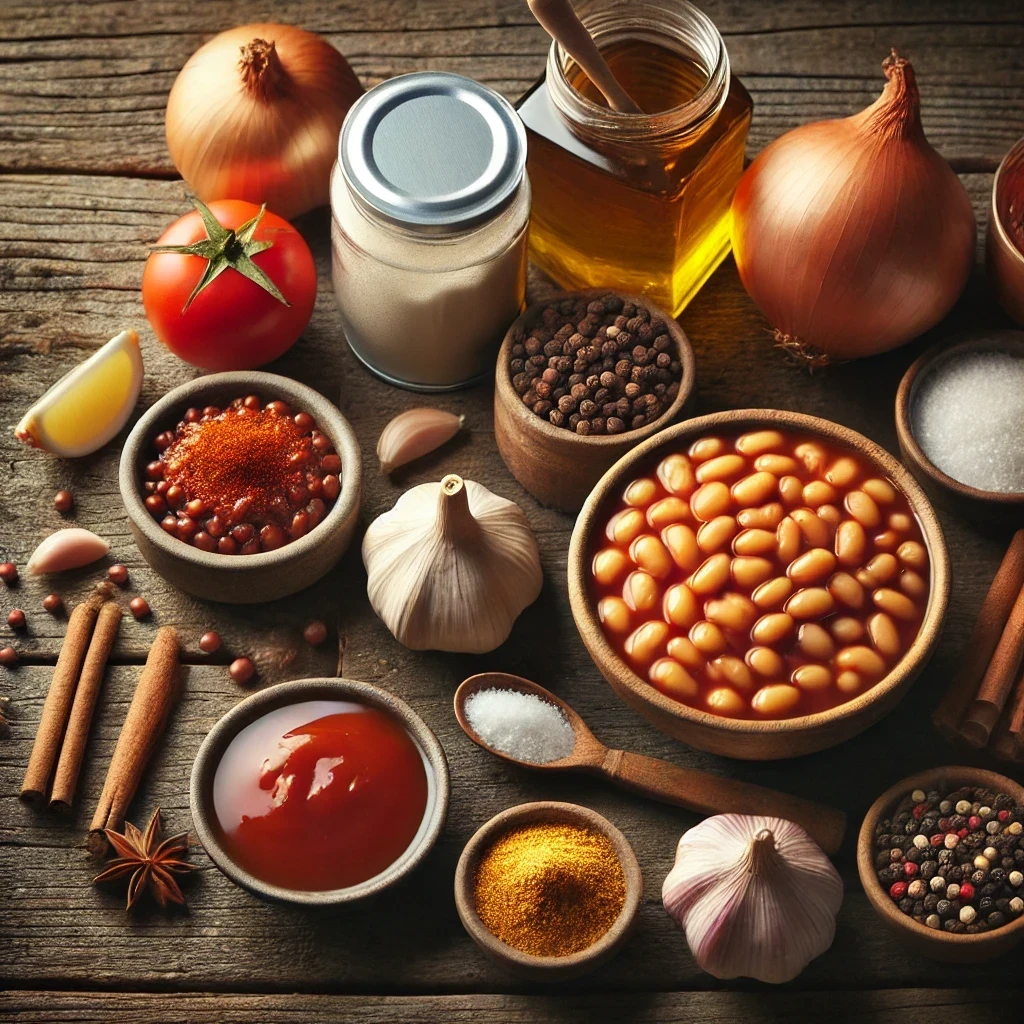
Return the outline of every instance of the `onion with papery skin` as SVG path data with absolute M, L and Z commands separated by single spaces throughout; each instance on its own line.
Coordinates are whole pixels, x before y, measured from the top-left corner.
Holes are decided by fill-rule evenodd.
M 336 158 L 339 132 L 348 109 L 364 90 L 344 57 L 320 36 L 289 25 L 252 24 L 222 32 L 200 48 L 186 63 L 172 87 L 166 111 L 166 135 L 171 157 L 181 175 L 201 200 L 238 199 L 266 205 L 286 220 L 328 202 L 330 172 Z
M 732 240 L 738 271 L 746 289 L 774 327 L 777 342 L 814 365 L 872 355 L 896 347 L 932 327 L 950 310 L 965 286 L 975 259 L 975 220 L 966 191 L 951 167 L 927 142 L 920 121 L 920 102 L 912 65 L 894 52 L 882 65 L 888 80 L 879 99 L 860 113 L 844 119 L 808 124 L 784 135 L 764 149 L 742 176 L 732 206 Z

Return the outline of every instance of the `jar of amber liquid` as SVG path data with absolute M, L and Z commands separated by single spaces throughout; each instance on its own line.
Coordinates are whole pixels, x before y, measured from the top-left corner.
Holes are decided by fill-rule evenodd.
M 556 42 L 550 48 L 545 74 L 517 106 L 528 133 L 528 168 L 534 192 L 529 246 L 533 260 L 565 288 L 609 287 L 644 294 L 677 316 L 730 250 L 729 208 L 741 172 L 753 103 L 743 85 L 731 76 L 725 43 L 709 18 L 691 4 L 674 0 L 582 0 L 574 6 L 618 81 L 645 114 L 626 114 L 611 110 L 582 70 Z

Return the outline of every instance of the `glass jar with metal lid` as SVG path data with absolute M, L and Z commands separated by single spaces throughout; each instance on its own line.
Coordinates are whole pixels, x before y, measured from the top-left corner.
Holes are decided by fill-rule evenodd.
M 469 79 L 450 73 L 422 72 L 390 79 L 364 94 L 350 110 L 344 123 L 331 183 L 333 282 L 350 348 L 370 370 L 393 384 L 426 392 L 464 387 L 492 373 L 496 352 L 506 328 L 524 307 L 530 186 L 525 170 L 526 144 L 524 128 L 511 106 L 499 94 Z

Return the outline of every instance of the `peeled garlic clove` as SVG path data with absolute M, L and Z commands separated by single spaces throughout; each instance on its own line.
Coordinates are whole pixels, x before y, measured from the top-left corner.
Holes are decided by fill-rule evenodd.
M 110 544 L 90 531 L 77 527 L 61 529 L 50 535 L 39 544 L 28 561 L 27 568 L 34 574 L 54 573 L 76 568 L 89 564 L 107 554 L 110 548 Z
M 662 886 L 665 910 L 682 925 L 695 960 L 702 968 L 718 978 L 750 977 L 775 984 L 790 981 L 831 945 L 843 892 L 842 880 L 828 858 L 800 826 L 780 818 L 725 813 L 705 819 L 683 835 L 677 847 L 676 862 Z
M 481 485 L 452 474 L 437 483 L 424 483 L 405 492 L 393 508 L 372 522 L 363 540 L 362 553 L 368 577 L 367 592 L 373 609 L 400 642 L 410 649 L 476 653 L 490 652 L 506 640 L 518 615 L 540 595 L 542 574 L 537 544 L 524 514 L 516 504 L 498 496 Z
M 377 451 L 382 473 L 387 474 L 396 468 L 425 455 L 447 442 L 462 428 L 465 417 L 428 407 L 410 409 L 398 415 L 386 425 L 379 438 Z

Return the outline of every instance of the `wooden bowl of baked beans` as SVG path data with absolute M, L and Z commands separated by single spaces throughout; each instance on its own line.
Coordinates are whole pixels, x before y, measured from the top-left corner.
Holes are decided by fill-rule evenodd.
M 935 511 L 911 474 L 883 448 L 853 430 L 821 418 L 780 410 L 734 410 L 695 418 L 666 429 L 623 456 L 594 487 L 577 520 L 569 548 L 568 575 L 571 609 L 587 650 L 616 693 L 660 729 L 698 749 L 744 759 L 773 759 L 802 755 L 835 745 L 862 731 L 892 709 L 931 656 L 945 616 L 951 583 L 948 556 Z

